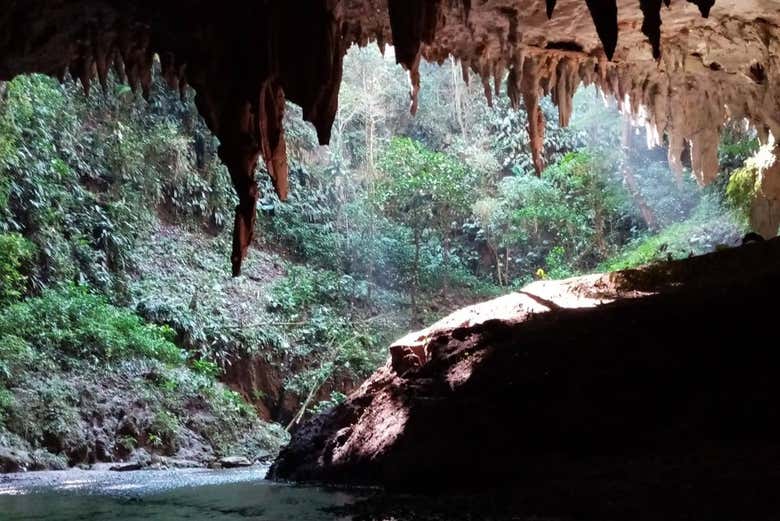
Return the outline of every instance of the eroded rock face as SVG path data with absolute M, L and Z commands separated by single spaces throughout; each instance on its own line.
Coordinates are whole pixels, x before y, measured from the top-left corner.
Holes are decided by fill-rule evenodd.
M 687 260 L 608 275 L 532 284 L 520 292 L 459 311 L 429 328 L 401 339 L 391 349 L 395 355 L 342 405 L 303 424 L 272 468 L 271 475 L 277 479 L 373 484 L 408 490 L 489 488 L 507 482 L 568 479 L 586 481 L 589 475 L 613 474 L 620 480 L 642 480 L 649 476 L 710 473 L 709 466 L 719 467 L 720 475 L 707 475 L 718 488 L 731 479 L 754 481 L 776 462 L 780 424 L 780 382 L 775 375 L 780 359 L 775 331 L 771 328 L 777 310 L 767 305 L 780 289 L 780 238 Z M 726 454 L 739 454 L 738 469 L 716 459 Z M 710 451 L 706 458 L 693 457 L 703 450 Z M 632 476 L 631 468 L 644 470 Z
M 537 101 L 542 94 L 552 94 L 565 125 L 571 112 L 571 98 L 578 85 L 594 83 L 626 104 L 626 109 L 638 115 L 643 106 L 653 140 L 669 134 L 671 165 L 678 168 L 685 140 L 690 143 L 694 171 L 702 184 L 710 181 L 717 170 L 718 129 L 725 118 L 748 118 L 765 139 L 770 129 L 780 138 L 779 71 L 780 11 L 775 0 L 709 0 L 657 0 L 434 0 L 415 2 L 399 0 L 329 0 L 215 3 L 208 0 L 127 1 L 85 0 L 66 2 L 0 0 L 0 82 L 21 73 L 40 72 L 63 78 L 67 70 L 89 90 L 95 76 L 103 85 L 111 66 L 134 87 L 149 95 L 154 54 L 159 54 L 164 76 L 172 88 L 195 87 L 197 107 L 221 143 L 219 154 L 228 168 L 239 198 L 234 228 L 233 269 L 237 274 L 253 235 L 258 190 L 253 176 L 261 154 L 281 198 L 287 194 L 287 164 L 282 117 L 285 99 L 302 106 L 304 118 L 314 124 L 322 144 L 327 144 L 335 115 L 344 54 L 351 43 L 394 43 L 396 59 L 410 71 L 412 112 L 420 86 L 419 60 L 442 60 L 451 54 L 462 61 L 465 78 L 471 70 L 481 78 L 488 96 L 499 93 L 507 76 L 506 92 L 516 104 L 522 98 L 529 112 L 529 130 L 537 172 L 545 166 L 541 153 L 544 123 Z

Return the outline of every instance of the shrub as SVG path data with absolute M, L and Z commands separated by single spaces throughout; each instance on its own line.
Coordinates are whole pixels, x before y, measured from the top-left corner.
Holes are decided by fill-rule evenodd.
M 28 441 L 35 448 L 45 448 L 54 453 L 70 453 L 77 450 L 84 445 L 84 433 L 82 429 L 78 407 L 78 397 L 73 383 L 68 379 L 56 374 L 51 374 L 44 377 L 29 377 L 24 387 L 15 390 L 12 402 L 6 409 L 5 422 L 7 429 Z
M 13 405 L 13 394 L 7 389 L 0 384 L 0 428 L 3 428 L 5 426 L 5 422 L 8 411 Z
M 192 367 L 193 371 L 209 378 L 216 378 L 221 372 L 220 367 L 215 363 L 208 360 L 201 359 L 197 359 L 192 361 Z
M 34 253 L 34 246 L 18 233 L 0 234 L 0 306 L 8 304 L 19 298 L 23 294 L 27 281 L 26 271 Z
M 747 164 L 731 173 L 726 189 L 726 199 L 731 207 L 746 221 L 749 219 L 751 208 L 759 189 L 759 182 L 758 169 L 755 164 Z
M 148 439 L 151 445 L 157 448 L 163 448 L 172 453 L 176 451 L 178 447 L 178 442 L 177 440 L 180 427 L 179 421 L 174 415 L 167 411 L 160 411 L 155 415 L 149 428 Z
M 137 356 L 153 358 L 166 363 L 179 364 L 184 361 L 183 352 L 171 342 L 172 332 L 170 328 L 145 324 L 140 317 L 129 311 L 109 305 L 104 298 L 91 294 L 80 288 L 72 287 L 60 291 L 48 290 L 41 296 L 8 307 L 0 313 L 0 336 L 15 336 L 41 351 L 54 356 L 89 361 L 106 361 Z
M 10 334 L 0 334 L 0 382 L 12 383 L 11 380 L 32 363 L 35 359 L 35 352 L 25 340 L 14 335 Z
M 734 245 L 745 230 L 746 222 L 736 218 L 732 212 L 724 211 L 718 194 L 708 194 L 703 197 L 689 219 L 672 225 L 656 234 L 642 237 L 629 244 L 621 253 L 601 264 L 600 271 L 613 271 L 632 268 L 659 260 L 678 259 L 693 255 L 699 255 L 713 251 L 720 245 Z
M 555 246 L 550 251 L 546 257 L 545 262 L 547 266 L 547 277 L 554 279 L 564 279 L 572 276 L 576 274 L 570 267 L 567 261 L 566 253 L 563 247 L 559 246 Z

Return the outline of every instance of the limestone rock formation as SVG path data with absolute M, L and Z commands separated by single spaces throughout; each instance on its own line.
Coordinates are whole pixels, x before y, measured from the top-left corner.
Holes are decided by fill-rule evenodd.
M 671 164 L 678 169 L 685 141 L 689 142 L 694 173 L 702 184 L 711 181 L 717 169 L 716 147 L 720 126 L 726 118 L 747 118 L 765 139 L 770 131 L 780 138 L 780 11 L 776 0 L 663 0 L 610 0 L 433 0 L 414 2 L 395 0 L 304 0 L 216 4 L 208 0 L 119 1 L 109 0 L 82 0 L 67 2 L 0 0 L 0 82 L 21 73 L 40 72 L 63 78 L 67 71 L 89 91 L 94 77 L 104 86 L 110 66 L 148 97 L 154 56 L 159 55 L 163 74 L 172 88 L 195 87 L 199 110 L 221 143 L 219 154 L 229 170 L 239 198 L 234 228 L 233 269 L 237 274 L 253 236 L 258 190 L 253 176 L 261 154 L 281 198 L 287 194 L 287 163 L 282 118 L 285 99 L 302 106 L 304 118 L 314 124 L 322 144 L 327 144 L 336 109 L 343 57 L 349 44 L 394 43 L 396 59 L 410 72 L 412 112 L 422 83 L 419 72 L 420 59 L 441 61 L 451 54 L 462 61 L 465 78 L 469 70 L 481 77 L 490 97 L 508 76 L 507 92 L 516 104 L 522 98 L 527 108 L 535 168 L 541 172 L 544 121 L 537 105 L 540 94 L 552 94 L 565 125 L 571 112 L 571 97 L 579 84 L 594 84 L 623 103 L 626 110 L 646 119 L 653 140 L 668 135 Z
M 520 292 L 458 311 L 427 329 L 403 338 L 392 347 L 392 358 L 341 405 L 308 421 L 297 431 L 270 471 L 276 479 L 383 485 L 395 489 L 421 491 L 464 487 L 470 490 L 520 482 L 543 487 L 566 480 L 587 488 L 589 480 L 609 476 L 613 486 L 633 483 L 634 493 L 686 475 L 714 488 L 699 491 L 711 500 L 732 483 L 745 489 L 765 480 L 769 468 L 776 468 L 780 427 L 780 383 L 775 375 L 780 358 L 774 329 L 776 309 L 766 305 L 780 289 L 780 238 L 698 257 L 619 273 L 532 284 Z
M 772 164 L 759 171 L 759 190 L 751 209 L 750 222 L 752 229 L 764 237 L 771 237 L 776 235 L 780 226 L 780 154 L 775 146 Z

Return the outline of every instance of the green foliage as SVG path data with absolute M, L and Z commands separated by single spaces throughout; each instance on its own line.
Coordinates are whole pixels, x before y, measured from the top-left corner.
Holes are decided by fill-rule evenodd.
M 33 447 L 83 457 L 85 428 L 78 413 L 89 414 L 95 388 L 120 386 L 122 397 L 148 397 L 131 408 L 148 406 L 154 418 L 146 442 L 172 450 L 174 426 L 191 422 L 219 447 L 242 445 L 244 435 L 251 439 L 246 443 L 274 446 L 281 437 L 262 426 L 244 399 L 214 382 L 220 370 L 214 358 L 193 353 L 190 371 L 184 367 L 187 358 L 174 341 L 218 352 L 234 339 L 225 330 L 216 335 L 215 321 L 200 321 L 207 314 L 183 313 L 178 316 L 192 327 L 149 326 L 131 311 L 108 303 L 126 304 L 132 296 L 139 240 L 148 240 L 159 219 L 193 229 L 217 232 L 230 221 L 235 197 L 226 171 L 216 157 L 217 142 L 207 131 L 190 98 L 184 103 L 158 83 L 151 103 L 132 96 L 128 87 L 109 79 L 110 95 L 85 97 L 76 85 L 61 85 L 44 76 L 25 76 L 8 83 L 0 108 L 0 306 L 0 376 L 2 429 Z M 189 418 L 188 403 L 203 406 L 213 419 Z M 263 346 L 253 335 L 246 335 L 245 345 Z M 136 367 L 154 364 L 154 371 L 137 373 Z M 140 442 L 125 440 L 128 452 Z M 32 297 L 20 302 L 23 292 Z M 143 388 L 150 378 L 155 384 Z M 302 131 L 299 142 L 308 139 Z
M 253 407 L 244 400 L 241 395 L 219 383 L 209 376 L 194 372 L 184 367 L 169 367 L 147 361 L 136 367 L 121 367 L 123 373 L 139 373 L 144 375 L 144 388 L 133 389 L 133 394 L 142 396 L 149 412 L 153 413 L 150 423 L 143 428 L 143 438 L 152 448 L 170 453 L 176 450 L 184 429 L 194 430 L 214 447 L 219 455 L 246 454 L 251 458 L 251 451 L 257 448 L 273 450 L 285 439 L 285 435 L 270 425 L 261 423 Z M 126 366 L 137 362 L 124 362 Z
M 269 429 L 259 429 L 256 414 L 240 395 L 214 382 L 229 365 L 260 357 L 282 373 L 287 391 L 299 394 L 302 412 L 331 407 L 345 398 L 341 393 L 386 360 L 386 345 L 411 321 L 415 326 L 483 297 L 540 278 L 562 278 L 600 268 L 613 268 L 706 251 L 738 234 L 741 224 L 722 208 L 718 195 L 725 189 L 729 204 L 747 215 L 756 175 L 740 169 L 729 182 L 701 192 L 689 178 L 681 181 L 670 175 L 664 148 L 647 150 L 642 136 L 627 127 L 615 107 L 605 107 L 595 88 L 577 92 L 570 128 L 560 128 L 551 99 L 540 102 L 546 121 L 544 151 L 548 166 L 541 178 L 533 176 L 525 110 L 512 110 L 502 96 L 489 108 L 480 84 L 463 85 L 457 61 L 422 65 L 428 81 L 420 94 L 418 118 L 409 118 L 406 76 L 392 58 L 370 48 L 353 50 L 346 56 L 341 97 L 329 149 L 318 149 L 316 134 L 292 104 L 285 113 L 292 193 L 285 203 L 276 198 L 261 165 L 257 173 L 261 191 L 257 247 L 245 262 L 243 278 L 231 279 L 228 272 L 229 231 L 235 199 L 227 171 L 216 156 L 218 142 L 207 130 L 189 94 L 183 102 L 155 79 L 155 94 L 148 103 L 110 77 L 108 95 L 85 97 L 78 87 L 39 76 L 20 77 L 10 82 L 0 110 L 0 420 L 35 446 L 75 452 L 84 441 L 65 427 L 80 424 L 75 412 L 89 400 L 85 372 L 116 382 L 124 394 L 138 396 L 150 415 L 135 437 L 117 441 L 127 452 L 140 445 L 172 451 L 184 429 L 194 429 L 224 452 L 254 443 L 272 445 L 280 438 Z M 753 133 L 730 125 L 719 150 L 727 169 L 740 168 L 757 145 Z M 43 374 L 56 375 L 51 394 L 44 386 Z M 265 389 L 248 390 L 254 399 L 265 399 Z M 49 410 L 46 399 L 60 408 L 59 414 Z M 46 439 L 33 428 L 44 424 Z M 194 403 L 208 413 L 192 413 Z
M 144 324 L 140 317 L 128 311 L 107 304 L 104 299 L 76 287 L 59 291 L 47 291 L 41 296 L 8 307 L 0 312 L 0 338 L 9 338 L 14 342 L 24 342 L 53 357 L 89 361 L 105 361 L 136 356 L 147 357 L 168 363 L 177 364 L 183 362 L 183 353 L 171 341 L 171 328 Z
M 343 261 L 342 250 L 343 237 L 336 230 L 337 221 L 336 206 L 333 202 L 332 195 L 327 188 L 322 188 L 317 184 L 308 189 L 303 188 L 298 179 L 293 178 L 293 189 L 286 203 L 275 204 L 275 214 L 273 219 L 266 219 L 269 229 L 268 233 L 272 238 L 288 248 L 297 260 L 318 265 L 325 268 L 340 269 Z
M 502 158 L 502 168 L 517 175 L 530 174 L 535 170 L 530 152 L 530 138 L 528 134 L 528 126 L 527 111 L 524 106 L 518 110 L 511 110 L 508 106 L 508 100 L 502 96 L 495 104 L 495 108 L 489 112 L 489 117 L 492 138 L 492 146 L 496 156 Z M 580 148 L 585 144 L 586 134 L 575 125 L 564 129 L 557 124 L 558 111 L 549 98 L 544 98 L 541 102 L 541 109 L 545 117 L 546 124 L 543 147 L 545 161 L 550 165 L 554 164 L 563 156 L 570 151 Z
M 336 271 L 318 270 L 299 265 L 288 265 L 287 270 L 287 275 L 273 287 L 271 298 L 268 305 L 272 310 L 281 312 L 291 319 L 301 318 L 301 314 L 305 312 L 315 305 L 328 305 L 340 307 L 350 301 L 361 298 L 366 293 L 365 284 L 359 284 L 351 277 L 347 275 L 340 276 Z
M 545 272 L 549 278 L 556 279 L 564 279 L 574 275 L 567 261 L 565 249 L 559 245 L 550 250 L 545 259 L 545 264 L 547 267 L 547 271 Z
M 0 383 L 0 429 L 4 428 L 8 411 L 12 409 L 14 402 L 13 394 Z
M 755 154 L 759 147 L 759 143 L 755 131 L 745 127 L 743 122 L 733 122 L 724 127 L 718 149 L 719 164 L 722 171 L 728 172 L 740 168 L 749 158 Z
M 177 439 L 180 427 L 178 419 L 168 411 L 163 410 L 156 413 L 149 428 L 148 438 L 151 445 L 156 448 L 163 449 L 172 454 L 178 449 L 178 441 Z
M 476 222 L 474 236 L 477 244 L 485 244 L 491 253 L 496 282 L 503 285 L 528 283 L 539 268 L 550 277 L 557 278 L 567 277 L 591 269 L 602 259 L 611 254 L 616 245 L 628 237 L 636 217 L 628 194 L 616 181 L 603 155 L 580 152 L 569 152 L 557 163 L 547 168 L 541 178 L 532 175 L 510 176 L 501 181 L 497 195 L 477 201 L 472 209 Z
M 474 184 L 474 174 L 461 162 L 447 154 L 432 151 L 419 142 L 406 138 L 395 138 L 390 143 L 380 160 L 379 166 L 385 177 L 379 183 L 374 194 L 377 206 L 389 217 L 410 230 L 408 244 L 413 252 L 405 274 L 410 296 L 411 321 L 414 326 L 419 320 L 419 291 L 422 286 L 433 290 L 431 282 L 439 282 L 445 293 L 450 285 L 450 273 L 460 271 L 457 263 L 452 262 L 451 240 L 453 233 L 468 215 L 470 202 L 470 191 Z M 439 277 L 422 277 L 426 273 L 439 272 Z M 435 261 L 436 269 L 430 261 Z
M 387 177 L 378 189 L 379 204 L 392 216 L 415 230 L 421 230 L 428 226 L 434 226 L 443 234 L 453 221 L 467 214 L 469 202 L 469 190 L 472 179 L 471 173 L 456 159 L 445 154 L 431 151 L 422 144 L 407 138 L 395 138 L 390 144 L 381 160 L 380 167 Z
M 599 266 L 599 271 L 614 271 L 636 267 L 657 261 L 684 258 L 693 255 L 698 255 L 714 251 L 719 245 L 736 245 L 744 232 L 746 224 L 729 212 L 724 212 L 718 194 L 710 194 L 703 198 L 689 219 L 672 225 L 656 234 L 649 234 L 639 238 L 627 245 L 623 251 Z
M 726 199 L 730 206 L 747 222 L 749 219 L 752 205 L 758 193 L 759 187 L 758 167 L 753 163 L 749 163 L 737 169 L 730 175 L 726 189 Z
M 347 396 L 339 391 L 333 391 L 328 399 L 320 401 L 312 410 L 313 413 L 318 414 L 326 411 L 333 408 L 346 401 Z
M 27 284 L 27 278 L 26 274 L 29 270 L 34 251 L 33 245 L 17 233 L 0 234 L 0 306 L 5 305 L 21 297 Z
M 309 362 L 306 368 L 291 376 L 286 383 L 286 388 L 303 396 L 316 393 L 326 382 L 337 377 L 353 379 L 365 377 L 380 364 L 385 355 L 384 347 L 387 337 L 383 337 L 375 324 L 349 317 L 350 311 L 366 297 L 366 287 L 347 275 L 340 276 L 336 273 L 299 266 L 290 266 L 286 277 L 282 279 L 273 287 L 269 307 L 283 316 L 289 326 L 291 353 L 303 357 Z
M 254 410 L 243 398 L 240 394 L 232 390 L 225 388 L 218 396 L 217 402 L 220 408 L 224 410 L 225 412 L 242 417 L 250 418 L 255 416 L 256 414 Z
M 192 368 L 196 373 L 201 374 L 207 377 L 212 378 L 217 378 L 222 372 L 218 364 L 210 361 L 201 359 L 197 359 L 192 361 Z
M 150 106 L 123 92 L 123 86 L 109 79 L 109 87 L 118 95 L 85 97 L 74 84 L 62 87 L 50 78 L 34 75 L 19 77 L 9 83 L 5 102 L 0 107 L 0 204 L 0 230 L 18 231 L 37 246 L 38 260 L 30 277 L 36 290 L 74 282 L 87 283 L 119 301 L 125 300 L 130 254 L 138 238 L 148 234 L 157 210 L 173 221 L 218 230 L 229 221 L 234 199 L 226 171 L 216 158 L 216 144 L 190 102 L 183 104 L 157 80 L 157 95 Z
M 72 385 L 59 374 L 55 373 L 44 377 L 30 376 L 25 383 L 24 389 L 15 393 L 12 400 L 5 410 L 5 428 L 26 440 L 35 448 L 43 448 L 55 454 L 76 452 L 84 445 L 85 435 L 80 428 L 78 404 L 78 398 Z
M 138 446 L 138 440 L 134 436 L 126 435 L 122 435 L 117 438 L 117 445 L 121 447 L 125 452 L 130 453 Z
M 17 379 L 21 372 L 32 366 L 36 359 L 36 351 L 24 340 L 15 335 L 7 334 L 0 334 L 0 385 L 7 384 L 18 383 Z

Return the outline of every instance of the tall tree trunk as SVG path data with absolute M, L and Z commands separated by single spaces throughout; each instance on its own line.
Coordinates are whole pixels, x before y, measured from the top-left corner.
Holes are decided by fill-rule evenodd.
M 507 245 L 505 252 L 506 258 L 505 257 L 504 279 L 505 286 L 509 285 L 510 262 L 510 249 Z
M 375 168 L 375 131 L 376 119 L 373 110 L 373 104 L 369 103 L 366 110 L 366 163 L 369 173 L 373 173 Z
M 443 297 L 445 300 L 448 298 L 449 290 L 449 260 L 450 238 L 450 234 L 449 230 L 446 230 L 442 248 L 443 268 L 444 266 L 443 275 Z
M 596 242 L 598 250 L 602 255 L 606 255 L 608 252 L 608 247 L 605 234 L 605 226 L 606 228 L 603 212 L 600 206 L 595 212 L 594 225 L 596 236 Z
M 373 251 L 375 232 L 374 212 L 372 210 L 369 216 L 368 242 L 371 246 L 371 250 L 367 256 L 368 267 L 367 268 L 367 279 L 368 283 L 367 292 L 367 298 L 369 303 L 373 302 L 374 266 L 374 258 Z M 373 179 L 372 177 L 370 194 L 371 192 L 373 195 Z
M 489 244 L 489 248 L 493 256 L 495 261 L 496 273 L 497 284 L 500 286 L 504 286 L 504 283 L 502 275 L 502 266 L 500 256 L 497 248 L 495 248 Z
M 622 175 L 628 190 L 640 212 L 640 213 L 649 230 L 655 230 L 657 227 L 657 220 L 653 211 L 647 203 L 642 195 L 635 177 L 626 160 L 622 169 Z M 626 158 L 628 158 L 630 146 L 630 136 L 631 126 L 629 118 L 624 119 L 622 138 L 622 144 L 626 154 Z

